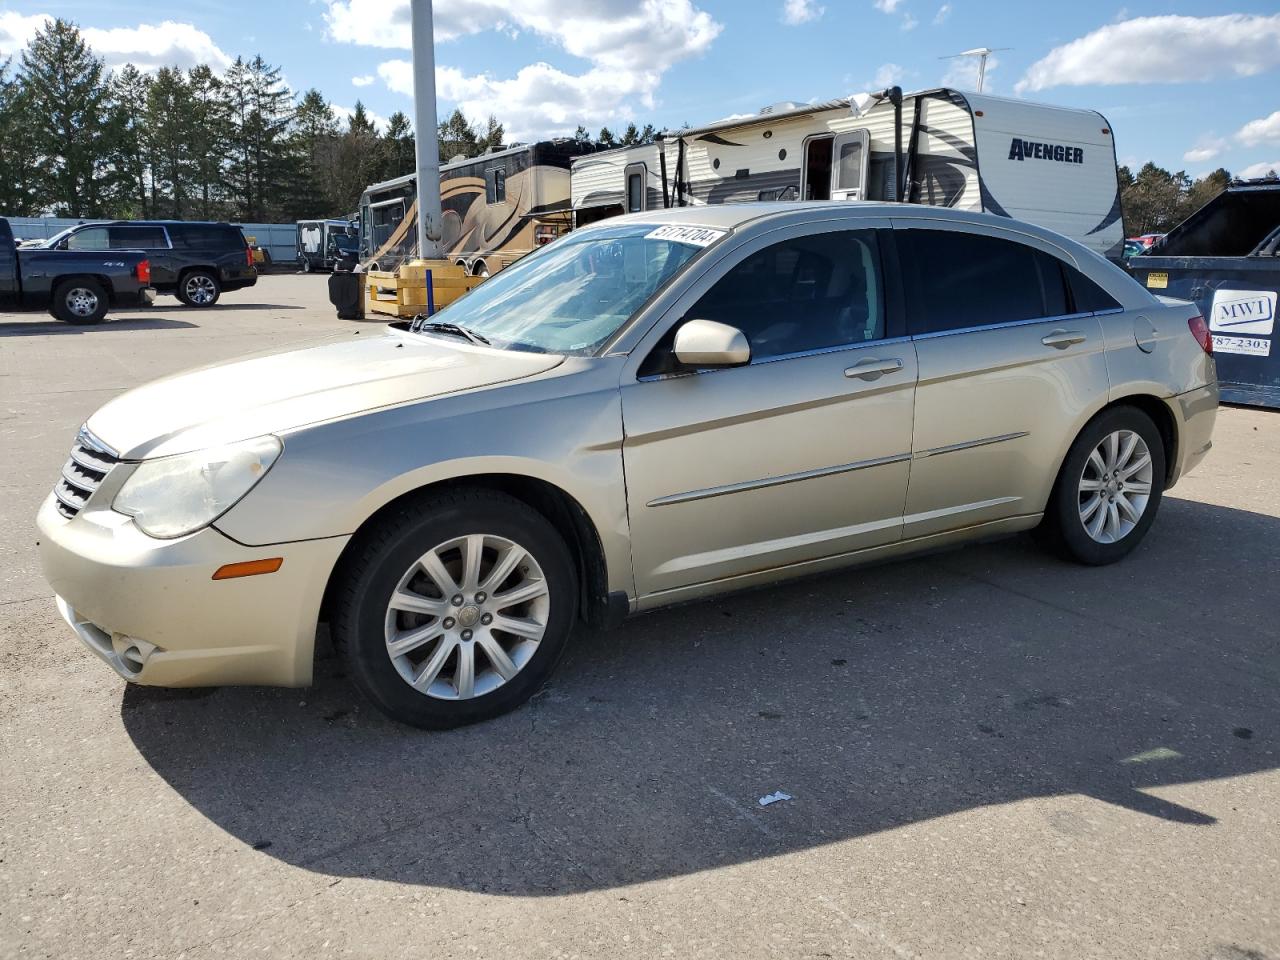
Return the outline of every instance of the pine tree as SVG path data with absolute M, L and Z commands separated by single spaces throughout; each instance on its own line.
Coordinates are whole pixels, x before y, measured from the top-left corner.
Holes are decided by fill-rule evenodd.
M 281 209 L 288 172 L 288 132 L 293 110 L 293 96 L 281 78 L 279 68 L 270 66 L 258 55 L 249 61 L 238 58 L 227 71 L 224 84 L 231 110 L 229 179 L 233 186 L 236 212 L 242 221 L 263 221 Z
M 388 118 L 387 129 L 383 137 L 383 167 L 378 176 L 379 180 L 393 178 L 414 172 L 416 163 L 415 140 L 409 119 L 403 112 L 397 111 Z
M 7 145 L 6 149 L 0 149 L 0 214 L 12 216 L 35 216 L 40 213 L 39 190 L 37 167 L 29 156 L 24 156 L 20 150 L 10 148 L 26 139 L 29 126 L 29 102 L 22 84 L 10 74 L 10 60 L 2 60 L 0 64 L 0 145 Z
M 110 117 L 111 131 L 110 138 L 113 148 L 111 164 L 116 176 L 115 192 L 112 204 L 114 215 L 144 219 L 152 215 L 152 204 L 148 186 L 150 167 L 149 128 L 147 122 L 147 105 L 153 78 L 126 63 L 112 78 L 112 103 Z
M 439 145 L 439 152 L 442 162 L 447 163 L 455 159 L 475 157 L 479 154 L 479 138 L 460 109 L 455 109 L 447 120 L 440 122 L 438 129 Z
M 618 141 L 615 135 L 607 127 L 603 127 L 600 132 L 597 139 L 599 144 L 604 147 L 613 147 L 618 145 Z
M 494 148 L 503 146 L 505 134 L 504 127 L 491 113 L 487 119 L 486 132 L 477 139 L 477 154 L 482 154 L 488 152 Z
M 312 88 L 303 94 L 295 110 L 291 135 L 292 159 L 295 171 L 289 197 L 290 218 L 298 219 L 333 215 L 335 183 L 337 176 L 337 123 L 331 107 L 319 90 Z
M 31 149 L 27 160 L 38 160 L 41 202 L 60 214 L 72 217 L 98 217 L 106 215 L 113 172 L 110 167 L 110 88 L 103 61 L 92 54 L 76 25 L 59 17 L 40 29 L 22 54 L 23 88 L 29 108 L 26 115 Z
M 231 215 L 226 209 L 227 175 L 231 128 L 231 105 L 225 86 L 208 65 L 200 64 L 188 70 L 187 82 L 192 120 L 190 127 L 190 152 L 192 160 L 192 192 L 196 215 L 205 220 L 218 219 Z
M 635 145 L 641 142 L 638 128 L 634 122 L 629 122 L 621 139 L 621 144 L 625 146 Z
M 192 212 L 190 200 L 194 178 L 193 157 L 190 149 L 193 119 L 191 93 L 184 74 L 176 68 L 164 67 L 158 71 L 148 93 L 146 103 L 146 130 L 153 175 L 153 203 L 157 214 L 176 219 L 188 218 Z
M 573 138 L 575 141 L 581 144 L 590 143 L 590 138 L 589 133 L 583 125 L 578 125 L 575 131 Z

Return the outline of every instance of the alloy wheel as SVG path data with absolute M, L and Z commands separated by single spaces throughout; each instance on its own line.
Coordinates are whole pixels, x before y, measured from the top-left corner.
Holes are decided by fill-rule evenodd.
M 534 655 L 546 632 L 551 598 L 542 569 L 527 548 L 497 535 L 472 534 L 443 542 L 421 556 L 402 576 L 388 602 L 385 620 L 386 651 L 401 678 L 421 694 L 438 699 L 465 700 L 487 695 L 515 677 Z
M 216 296 L 216 286 L 210 277 L 198 274 L 189 278 L 185 284 L 185 291 L 187 299 L 192 303 L 198 305 L 206 305 L 212 303 Z
M 1116 543 L 1123 539 L 1137 526 L 1147 507 L 1152 490 L 1153 462 L 1149 448 L 1141 436 L 1134 431 L 1123 429 L 1107 434 L 1087 458 L 1079 483 L 1079 518 L 1089 537 L 1099 543 Z

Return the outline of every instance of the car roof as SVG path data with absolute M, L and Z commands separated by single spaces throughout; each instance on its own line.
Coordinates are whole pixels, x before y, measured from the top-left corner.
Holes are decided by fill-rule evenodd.
M 1057 234 L 1037 226 L 997 215 L 916 204 L 873 201 L 769 201 L 677 207 L 630 214 L 599 221 L 598 226 L 603 228 L 625 222 L 662 224 L 676 223 L 730 230 L 736 229 L 746 224 L 764 225 L 774 221 L 781 223 L 795 223 L 876 218 L 919 219 L 985 226 L 1012 228 L 1055 242 L 1063 239 Z

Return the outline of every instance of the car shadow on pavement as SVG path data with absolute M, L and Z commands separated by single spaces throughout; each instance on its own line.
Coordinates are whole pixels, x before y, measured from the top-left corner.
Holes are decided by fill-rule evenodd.
M 311 690 L 125 691 L 122 720 L 141 755 L 177 793 L 228 833 L 268 856 L 321 873 L 519 895 L 557 894 L 619 886 L 764 858 L 1027 798 L 1080 794 L 1191 830 L 1211 829 L 1228 805 L 1205 811 L 1178 803 L 1164 787 L 1275 768 L 1280 691 L 1274 607 L 1269 590 L 1251 588 L 1261 571 L 1280 569 L 1280 521 L 1268 516 L 1169 498 L 1146 544 L 1125 562 L 1103 570 L 1060 563 L 1022 538 L 775 587 L 641 617 L 606 635 L 580 638 L 548 687 L 527 707 L 490 723 L 446 733 L 424 733 L 391 723 L 361 700 L 331 656 L 321 661 Z M 1099 828 L 1076 805 L 1043 806 L 1047 829 L 1079 840 Z M 777 790 L 793 798 L 764 807 L 757 801 Z
M 0 337 L 62 335 L 139 330 L 194 329 L 199 325 L 190 322 L 159 317 L 114 319 L 109 317 L 101 323 L 89 325 L 75 325 L 56 320 L 0 321 Z
M 252 303 L 246 303 L 233 301 L 215 303 L 208 307 L 192 308 L 202 313 L 207 312 L 232 311 L 291 310 L 302 310 L 308 308 L 298 304 Z

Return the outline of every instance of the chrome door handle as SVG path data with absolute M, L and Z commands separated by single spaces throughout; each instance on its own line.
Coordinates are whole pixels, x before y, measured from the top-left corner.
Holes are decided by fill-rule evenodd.
M 1055 330 L 1042 338 L 1042 343 L 1047 346 L 1064 349 L 1072 345 L 1084 342 L 1087 337 L 1083 334 L 1075 331 Z
M 884 375 L 900 371 L 903 367 L 903 361 L 899 359 L 882 360 L 874 358 L 869 358 L 860 361 L 853 366 L 845 369 L 844 373 L 845 377 L 873 381 Z

